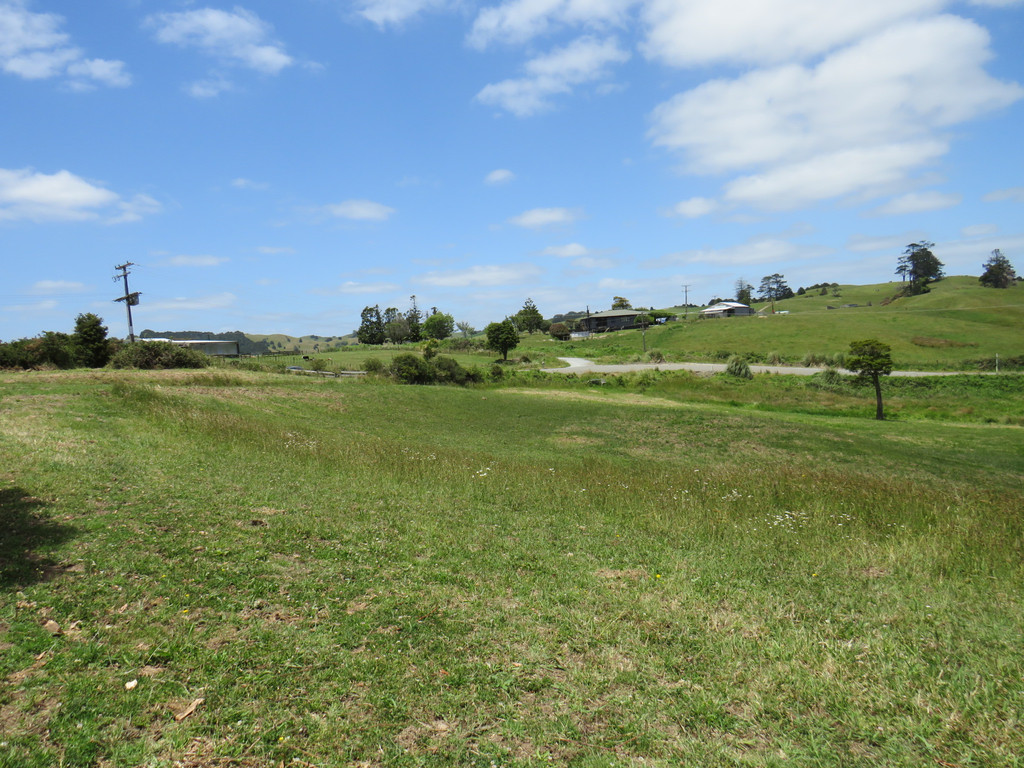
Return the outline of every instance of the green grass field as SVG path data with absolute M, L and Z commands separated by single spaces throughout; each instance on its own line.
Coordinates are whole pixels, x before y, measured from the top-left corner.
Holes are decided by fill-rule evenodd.
M 758 377 L 745 388 L 719 378 L 655 375 L 601 388 L 527 372 L 483 388 L 405 387 L 372 380 L 317 379 L 211 369 L 197 372 L 0 374 L 0 766 L 12 768 L 63 766 L 581 766 L 1015 766 L 1024 754 L 1024 608 L 1024 431 L 1017 425 L 1024 393 L 1021 377 L 922 382 L 888 390 L 897 421 L 873 422 L 869 396 L 851 389 L 825 391 L 781 377 Z

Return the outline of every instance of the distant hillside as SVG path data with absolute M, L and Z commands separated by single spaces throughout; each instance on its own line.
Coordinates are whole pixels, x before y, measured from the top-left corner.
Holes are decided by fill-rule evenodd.
M 929 294 L 893 299 L 901 287 L 900 281 L 867 285 L 839 285 L 835 296 L 832 285 L 823 297 L 818 289 L 775 303 L 775 315 L 768 303 L 758 302 L 753 305 L 762 312 L 759 316 L 697 321 L 700 312 L 691 308 L 685 315 L 688 322 L 673 322 L 647 330 L 646 346 L 685 360 L 724 359 L 734 353 L 748 356 L 752 361 L 780 358 L 788 362 L 799 362 L 810 356 L 832 356 L 847 350 L 851 341 L 875 337 L 891 345 L 898 368 L 944 369 L 992 367 L 997 355 L 1001 361 L 1024 358 L 1024 284 L 998 290 L 980 286 L 977 277 L 955 275 L 932 284 Z M 643 342 L 639 331 L 624 331 L 602 335 L 578 344 L 568 354 L 585 357 L 622 357 L 632 350 L 641 351 Z M 679 319 L 684 320 L 683 308 L 676 308 Z

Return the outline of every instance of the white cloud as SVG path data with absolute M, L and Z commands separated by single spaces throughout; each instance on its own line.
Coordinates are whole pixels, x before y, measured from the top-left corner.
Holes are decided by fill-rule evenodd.
M 84 292 L 88 287 L 84 284 L 79 282 L 56 280 L 42 280 L 33 284 L 29 290 L 29 294 L 36 295 L 71 294 Z
M 275 74 L 294 63 L 281 44 L 271 39 L 272 28 L 254 13 L 237 6 L 231 12 L 208 8 L 179 12 L 155 14 L 147 19 L 148 24 L 156 28 L 157 41 L 185 47 L 195 47 L 226 63 L 243 66 L 267 74 Z
M 508 183 L 515 179 L 515 175 L 512 171 L 505 169 L 496 169 L 485 176 L 485 183 L 491 185 L 499 185 Z
M 943 193 L 936 191 L 910 193 L 894 198 L 873 212 L 879 215 L 899 215 L 924 212 L 949 208 L 957 205 L 963 200 L 960 194 Z
M 590 256 L 586 256 L 575 259 L 571 262 L 572 266 L 582 269 L 590 270 L 607 269 L 613 268 L 616 264 L 614 260 L 607 258 L 602 258 Z
M 690 66 L 720 63 L 773 64 L 807 58 L 829 51 L 907 19 L 939 11 L 949 0 L 791 0 L 652 0 L 644 5 L 643 17 L 647 27 L 647 38 L 643 47 L 647 56 L 677 66 Z
M 944 142 L 933 141 L 844 149 L 773 168 L 763 173 L 739 178 L 727 184 L 725 194 L 726 200 L 771 210 L 789 210 L 818 201 L 861 193 L 880 194 L 905 179 L 916 168 L 935 161 L 948 150 Z
M 666 213 L 670 216 L 681 216 L 687 218 L 697 218 L 711 213 L 719 207 L 717 201 L 702 197 L 693 197 L 677 204 Z
M 295 249 L 290 247 L 280 247 L 262 246 L 257 248 L 257 252 L 268 255 L 291 255 L 296 253 Z
M 581 217 L 580 212 L 567 208 L 558 207 L 554 208 L 537 208 L 528 210 L 519 215 L 509 219 L 510 223 L 526 228 L 535 229 L 572 223 Z
M 333 216 L 353 220 L 361 220 L 382 221 L 387 220 L 396 210 L 380 203 L 362 199 L 354 199 L 326 206 L 324 210 Z
M 1014 187 L 994 191 L 985 195 L 982 199 L 986 202 L 991 202 L 1010 201 L 1024 203 L 1024 187 Z
M 425 11 L 442 8 L 447 5 L 446 0 L 360 0 L 357 5 L 357 14 L 381 27 L 389 25 L 397 25 Z
M 99 218 L 101 211 L 117 204 L 120 199 L 116 193 L 90 183 L 64 169 L 49 175 L 35 172 L 31 169 L 9 170 L 0 168 L 0 221 L 25 219 L 38 222 L 45 221 L 81 221 Z
M 497 106 L 520 117 L 526 117 L 550 107 L 550 97 L 571 92 L 572 87 L 604 78 L 610 65 L 623 62 L 629 59 L 629 53 L 622 49 L 614 38 L 601 40 L 591 37 L 582 37 L 563 47 L 529 61 L 525 66 L 526 77 L 506 80 L 485 86 L 475 97 L 482 103 Z
M 85 58 L 82 50 L 71 45 L 69 35 L 59 30 L 65 20 L 57 14 L 29 12 L 22 0 L 9 0 L 0 7 L 0 70 L 27 79 L 45 79 L 63 76 L 67 77 L 72 88 L 86 90 L 99 84 L 124 88 L 132 83 L 122 61 Z
M 137 194 L 129 201 L 119 201 L 117 207 L 121 213 L 107 220 L 107 224 L 125 223 L 139 221 L 145 215 L 157 213 L 162 209 L 162 204 L 150 196 L 143 194 Z
M 551 246 L 544 249 L 541 253 L 545 255 L 555 256 L 561 258 L 576 258 L 589 255 L 591 251 L 580 243 L 570 243 L 562 246 Z
M 125 70 L 125 63 L 115 60 L 93 59 L 83 59 L 74 62 L 67 67 L 68 74 L 85 80 L 74 81 L 73 86 L 79 89 L 91 87 L 93 81 L 113 87 L 126 87 L 131 84 L 132 78 Z
M 234 86 L 232 82 L 224 77 L 219 75 L 214 75 L 205 79 L 188 84 L 183 88 L 187 93 L 195 98 L 205 99 L 206 98 L 213 98 L 224 92 L 232 90 Z
M 690 170 L 708 173 L 756 171 L 727 185 L 726 199 L 781 210 L 837 196 L 885 193 L 904 183 L 922 166 L 934 162 L 948 151 L 948 142 L 941 130 L 1010 104 L 1024 96 L 1021 86 L 992 79 L 982 68 L 989 55 L 987 32 L 972 22 L 947 15 L 894 26 L 831 55 L 812 68 L 794 64 L 754 71 L 732 80 L 714 79 L 667 101 L 653 111 L 650 135 L 655 144 L 683 152 Z
M 229 261 L 228 257 L 221 257 L 206 255 L 178 255 L 166 260 L 165 265 L 173 267 L 214 267 Z
M 429 272 L 419 277 L 417 282 L 437 287 L 459 288 L 476 287 L 490 287 L 520 284 L 534 280 L 541 276 L 542 270 L 534 264 L 522 263 L 505 265 L 484 265 L 474 266 L 467 269 L 445 272 Z
M 618 26 L 624 21 L 627 13 L 636 0 L 510 0 L 499 5 L 485 8 L 478 14 L 468 38 L 470 45 L 481 49 L 493 42 L 520 43 L 562 26 L 576 25 L 600 29 Z

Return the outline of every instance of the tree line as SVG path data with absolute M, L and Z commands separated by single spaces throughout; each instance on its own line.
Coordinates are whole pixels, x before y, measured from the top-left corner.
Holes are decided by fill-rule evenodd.
M 198 368 L 207 366 L 208 360 L 203 353 L 166 342 L 139 341 L 134 343 L 126 343 L 119 339 L 108 337 L 108 330 L 101 318 L 93 313 L 83 313 L 76 316 L 74 331 L 70 333 L 44 331 L 40 336 L 0 343 L 0 369 L 19 369 L 28 370 L 46 368 L 66 369 L 79 368 L 101 368 L 109 365 L 115 368 Z

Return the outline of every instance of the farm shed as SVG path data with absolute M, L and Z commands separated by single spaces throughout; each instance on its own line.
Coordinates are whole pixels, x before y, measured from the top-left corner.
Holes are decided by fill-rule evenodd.
M 643 313 L 633 310 L 612 310 L 593 314 L 578 320 L 581 328 L 589 332 L 602 332 L 633 328 L 637 317 Z
M 728 302 L 720 302 L 701 310 L 700 314 L 702 318 L 720 318 L 738 316 L 746 316 L 755 315 L 756 311 L 747 305 L 737 302 L 726 301 Z

